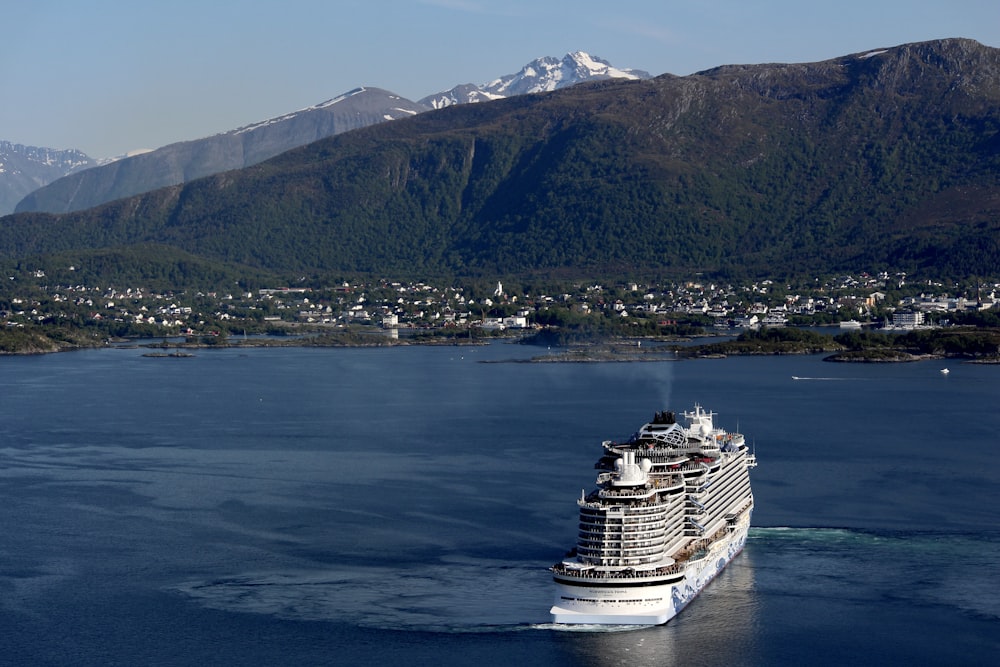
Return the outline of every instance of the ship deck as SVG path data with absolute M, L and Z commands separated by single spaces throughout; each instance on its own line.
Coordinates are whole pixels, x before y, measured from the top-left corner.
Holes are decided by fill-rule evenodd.
M 733 531 L 729 522 L 715 531 L 711 535 L 687 542 L 670 555 L 671 563 L 654 568 L 594 566 L 569 566 L 564 560 L 550 568 L 556 578 L 565 578 L 589 582 L 612 581 L 642 581 L 655 580 L 683 573 L 688 563 L 699 558 L 709 550 L 711 546 Z M 752 500 L 744 504 L 733 516 L 734 523 L 738 523 L 743 516 L 753 508 Z

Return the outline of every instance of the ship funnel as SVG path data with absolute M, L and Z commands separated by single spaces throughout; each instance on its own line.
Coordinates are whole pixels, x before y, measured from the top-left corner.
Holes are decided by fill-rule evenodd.
M 645 484 L 648 480 L 648 472 L 651 468 L 651 464 L 648 459 L 643 459 L 641 464 L 636 462 L 636 453 L 632 451 L 626 451 L 621 458 L 617 459 L 615 463 L 616 474 L 611 483 L 615 486 L 637 486 Z

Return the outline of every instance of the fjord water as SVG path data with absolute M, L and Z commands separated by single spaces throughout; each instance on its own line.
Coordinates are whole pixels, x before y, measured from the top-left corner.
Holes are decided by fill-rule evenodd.
M 140 350 L 112 349 L 0 360 L 0 519 L 0 654 L 6 664 L 432 664 L 737 665 L 878 663 L 989 664 L 1000 649 L 1000 470 L 998 459 L 1000 367 L 954 364 L 945 376 L 938 361 L 886 366 L 829 364 L 814 356 L 638 363 L 499 363 L 545 353 L 522 345 L 498 344 L 482 347 L 210 350 L 189 358 L 145 358 Z M 660 628 L 589 631 L 554 627 L 547 620 L 552 591 L 547 570 L 575 541 L 576 497 L 593 483 L 601 439 L 624 439 L 658 409 L 689 410 L 696 401 L 718 413 L 717 424 L 746 433 L 761 463 L 752 473 L 757 506 L 747 549 L 676 620 Z

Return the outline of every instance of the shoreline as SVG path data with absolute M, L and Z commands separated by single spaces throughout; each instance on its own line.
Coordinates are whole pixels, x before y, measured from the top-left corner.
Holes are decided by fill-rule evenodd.
M 696 343 L 692 338 L 672 339 L 622 338 L 549 349 L 546 353 L 525 359 L 493 360 L 483 363 L 631 363 L 717 359 L 723 359 L 733 356 L 769 356 L 827 354 L 823 361 L 834 363 L 890 364 L 949 359 L 957 363 L 1000 365 L 1000 354 L 986 355 L 934 353 L 914 353 L 895 348 L 852 350 L 821 348 L 806 344 L 787 343 L 749 349 L 734 345 L 732 349 L 725 349 L 727 343 Z M 384 330 L 332 334 L 321 332 L 305 335 L 201 340 L 137 339 L 108 339 L 99 343 L 84 345 L 49 340 L 50 345 L 32 345 L 22 350 L 1 350 L 0 356 L 23 356 L 98 349 L 146 349 L 146 358 L 182 358 L 195 356 L 193 351 L 212 349 L 244 349 L 290 347 L 369 348 L 411 346 L 483 346 L 498 342 L 516 343 L 525 339 L 523 335 L 492 336 L 480 338 L 426 335 L 392 337 Z M 711 339 L 717 337 L 710 334 L 697 339 Z

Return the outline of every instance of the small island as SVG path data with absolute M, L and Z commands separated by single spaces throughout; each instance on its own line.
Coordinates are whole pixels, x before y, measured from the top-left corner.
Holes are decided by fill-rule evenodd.
M 577 343 L 531 359 L 535 362 L 656 361 L 691 359 L 718 359 L 733 356 L 811 354 L 827 354 L 824 361 L 855 363 L 897 363 L 939 358 L 955 359 L 973 363 L 1000 363 L 1000 328 L 985 328 L 968 326 L 918 330 L 905 332 L 855 331 L 830 335 L 811 330 L 788 327 L 747 330 L 730 340 L 697 343 L 689 340 L 682 346 L 676 341 L 612 341 Z
M 964 326 L 922 329 L 903 332 L 853 331 L 832 336 L 808 330 L 789 328 L 764 329 L 744 332 L 734 340 L 694 346 L 678 350 L 678 355 L 690 358 L 724 355 L 801 354 L 830 353 L 824 360 L 833 362 L 876 363 L 910 362 L 933 358 L 948 358 L 981 363 L 1000 363 L 1000 329 Z

